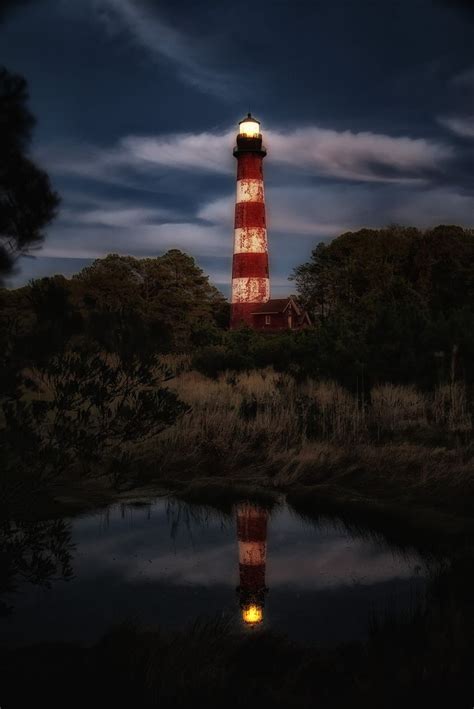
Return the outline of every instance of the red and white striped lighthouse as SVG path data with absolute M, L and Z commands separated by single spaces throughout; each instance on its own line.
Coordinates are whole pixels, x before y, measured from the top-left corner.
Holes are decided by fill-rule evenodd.
M 260 131 L 260 123 L 250 114 L 239 123 L 239 131 L 233 153 L 237 160 L 237 182 L 234 231 L 234 245 L 232 275 L 231 316 L 230 328 L 234 329 L 243 324 L 253 326 L 252 313 L 257 306 L 268 301 L 270 297 L 267 238 L 263 176 L 263 159 L 267 153 L 262 143 L 262 135 Z
M 242 618 L 246 625 L 259 625 L 263 620 L 263 612 L 265 596 L 267 589 L 265 584 L 267 523 L 268 514 L 266 510 L 257 506 L 246 503 L 237 505 L 237 530 L 239 553 L 239 568 L 240 584 L 238 588 Z

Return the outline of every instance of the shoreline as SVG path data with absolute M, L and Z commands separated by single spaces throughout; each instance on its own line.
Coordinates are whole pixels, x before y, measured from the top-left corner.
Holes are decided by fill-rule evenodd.
M 421 545 L 428 552 L 465 544 L 474 539 L 474 514 L 458 504 L 460 500 L 439 500 L 428 505 L 421 495 L 416 497 L 403 490 L 384 498 L 373 494 L 367 489 L 343 486 L 335 482 L 277 484 L 274 478 L 261 476 L 247 477 L 212 476 L 178 480 L 156 479 L 121 490 L 113 489 L 104 478 L 56 483 L 47 491 L 20 507 L 9 517 L 13 520 L 38 522 L 62 518 L 72 518 L 100 511 L 114 504 L 143 505 L 159 498 L 173 497 L 192 505 L 206 506 L 230 514 L 234 505 L 241 500 L 250 500 L 270 509 L 284 499 L 290 508 L 312 521 L 326 517 L 338 517 L 346 526 L 378 532 L 398 544 L 410 546 Z

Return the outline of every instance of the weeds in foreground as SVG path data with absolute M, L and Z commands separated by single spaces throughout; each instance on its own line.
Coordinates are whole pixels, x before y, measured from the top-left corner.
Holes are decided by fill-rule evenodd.
M 39 702 L 53 706 L 83 707 L 93 699 L 94 706 L 177 707 L 201 706 L 252 707 L 312 707 L 337 708 L 344 706 L 371 708 L 408 706 L 465 707 L 472 701 L 473 611 L 467 580 L 473 575 L 472 557 L 468 556 L 454 561 L 431 579 L 427 598 L 411 614 L 389 616 L 371 625 L 368 641 L 328 648 L 301 644 L 270 631 L 235 632 L 225 619 L 203 620 L 184 630 L 140 629 L 128 624 L 114 628 L 93 647 L 87 648 L 66 644 L 41 646 L 5 651 L 0 656 L 6 674 L 2 689 L 6 705 L 13 709 Z M 55 670 L 53 692 L 51 667 Z
M 228 374 L 212 380 L 192 371 L 184 373 L 168 384 L 191 409 L 188 414 L 154 440 L 153 451 L 144 452 L 159 463 L 161 474 L 188 479 L 230 474 L 234 477 L 259 478 L 265 476 L 278 485 L 325 483 L 350 485 L 355 481 L 362 481 L 367 474 L 381 491 L 403 480 L 411 488 L 466 488 L 474 479 L 474 451 L 472 445 L 472 415 L 466 390 L 460 383 L 440 387 L 433 393 L 422 392 L 410 386 L 381 385 L 373 389 L 365 402 L 334 382 L 308 380 L 301 383 L 286 375 L 266 370 L 239 374 Z

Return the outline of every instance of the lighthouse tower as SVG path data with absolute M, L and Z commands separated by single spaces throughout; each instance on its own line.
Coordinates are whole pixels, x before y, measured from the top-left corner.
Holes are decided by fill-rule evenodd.
M 265 582 L 266 554 L 267 520 L 268 514 L 266 510 L 257 506 L 246 503 L 237 506 L 237 530 L 239 553 L 239 568 L 240 584 L 237 590 L 239 595 L 242 618 L 246 625 L 253 626 L 260 624 L 263 620 L 263 612 L 266 590 Z
M 230 326 L 232 330 L 243 324 L 253 326 L 252 313 L 270 298 L 268 256 L 263 176 L 263 159 L 267 153 L 262 143 L 262 135 L 260 131 L 260 123 L 249 114 L 239 124 L 239 131 L 233 153 L 237 160 L 237 187 L 236 192 L 234 245 L 232 275 L 231 318 Z

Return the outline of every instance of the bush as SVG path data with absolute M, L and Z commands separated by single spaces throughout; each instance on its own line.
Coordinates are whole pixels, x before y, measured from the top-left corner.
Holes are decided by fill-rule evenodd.
M 192 363 L 192 368 L 210 378 L 217 378 L 219 374 L 229 370 L 241 372 L 252 369 L 253 365 L 252 359 L 248 356 L 232 350 L 227 350 L 222 346 L 209 346 L 201 349 L 193 358 Z

